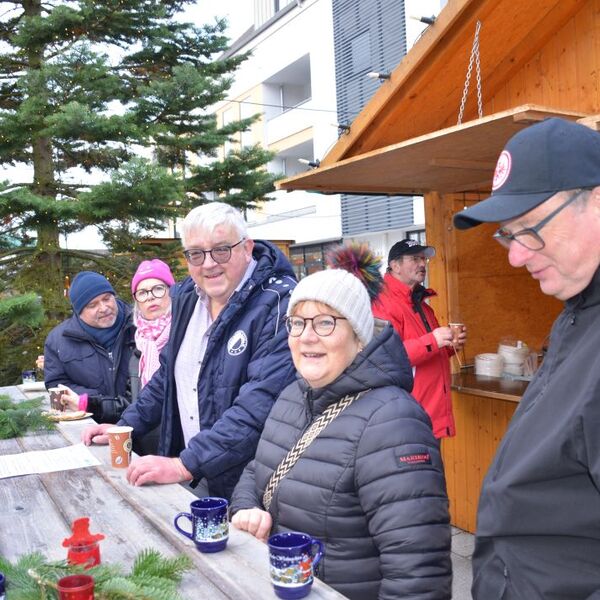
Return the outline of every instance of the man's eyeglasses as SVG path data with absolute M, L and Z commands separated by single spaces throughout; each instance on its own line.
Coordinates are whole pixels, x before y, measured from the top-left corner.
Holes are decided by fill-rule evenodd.
M 589 190 L 584 188 L 579 190 L 574 193 L 563 203 L 533 227 L 523 229 L 513 233 L 504 227 L 500 227 L 493 235 L 493 238 L 506 248 L 509 248 L 512 241 L 515 241 L 528 249 L 535 251 L 541 251 L 545 246 L 545 242 L 539 234 L 540 230 L 565 208 L 571 204 L 583 194 Z
M 138 289 L 133 295 L 136 301 L 140 302 L 144 302 L 151 297 L 159 299 L 164 297 L 167 291 L 167 286 L 162 284 L 158 284 L 149 289 Z
M 311 321 L 312 327 L 316 334 L 321 337 L 326 337 L 332 334 L 335 329 L 338 320 L 347 318 L 343 317 L 337 317 L 325 314 L 321 314 L 311 318 L 305 318 L 297 316 L 293 316 L 287 317 L 285 324 L 289 335 L 293 337 L 299 337 L 305 329 L 307 321 Z
M 227 245 L 219 246 L 209 250 L 193 249 L 185 250 L 183 253 L 188 263 L 194 266 L 201 266 L 204 262 L 207 254 L 209 254 L 214 262 L 220 264 L 226 263 L 230 260 L 233 248 L 234 248 L 243 242 L 247 238 L 242 238 L 240 241 L 232 245 Z
M 423 255 L 405 255 L 403 259 L 409 262 L 419 263 L 423 262 L 424 264 L 428 264 L 430 260 L 429 258 Z

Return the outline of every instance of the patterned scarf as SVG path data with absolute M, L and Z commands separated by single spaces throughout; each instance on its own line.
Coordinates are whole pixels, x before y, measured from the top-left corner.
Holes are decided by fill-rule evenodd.
M 164 315 L 154 320 L 147 320 L 142 317 L 136 309 L 135 322 L 137 329 L 135 335 L 136 346 L 140 350 L 141 354 L 139 365 L 139 371 L 142 388 L 146 385 L 160 365 L 159 358 L 160 352 L 167 342 L 169 337 L 172 317 L 170 307 L 168 312 Z

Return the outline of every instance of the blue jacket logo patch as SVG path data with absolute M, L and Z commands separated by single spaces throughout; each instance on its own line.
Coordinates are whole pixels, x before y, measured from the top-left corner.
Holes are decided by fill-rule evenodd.
M 228 352 L 231 356 L 235 356 L 239 355 L 245 351 L 248 345 L 248 339 L 246 333 L 242 330 L 237 330 L 229 339 L 227 343 L 227 348 Z

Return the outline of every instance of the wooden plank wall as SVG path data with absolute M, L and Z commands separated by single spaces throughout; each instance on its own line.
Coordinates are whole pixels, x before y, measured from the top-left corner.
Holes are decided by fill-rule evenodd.
M 517 403 L 472 395 L 453 392 L 452 397 L 457 430 L 457 436 L 453 438 L 445 438 L 442 443 L 442 454 L 445 466 L 446 480 L 450 502 L 450 512 L 452 524 L 467 531 L 475 533 L 477 506 L 482 482 L 500 441 L 517 406 Z
M 442 324 L 452 320 L 464 322 L 468 328 L 468 339 L 465 349 L 465 359 L 472 364 L 475 355 L 485 352 L 496 352 L 498 344 L 504 338 L 522 339 L 532 348 L 539 351 L 556 317 L 562 308 L 562 303 L 542 293 L 537 282 L 531 278 L 525 268 L 515 269 L 508 263 L 506 250 L 490 238 L 497 225 L 484 225 L 465 231 L 455 231 L 452 222 L 452 215 L 477 201 L 477 194 L 427 194 L 425 202 L 425 207 L 428 243 L 437 248 L 437 257 L 430 263 L 429 276 L 430 284 L 439 294 L 431 303 Z
M 589 0 L 564 26 L 557 31 L 533 57 L 529 60 L 490 98 L 486 93 L 486 80 L 482 82 L 484 102 L 483 112 L 487 115 L 526 103 L 534 103 L 559 109 L 579 111 L 591 114 L 600 113 L 600 0 Z M 477 116 L 472 102 L 467 119 Z M 485 45 L 486 31 L 482 27 L 480 44 Z M 455 124 L 449 121 L 448 125 Z
M 500 339 L 508 337 L 524 340 L 532 349 L 539 350 L 562 306 L 561 302 L 542 293 L 537 282 L 533 280 L 525 269 L 516 269 L 509 266 L 506 250 L 490 238 L 497 225 L 484 225 L 465 231 L 456 231 L 452 223 L 452 215 L 479 200 L 478 194 L 430 194 L 425 195 L 425 212 L 428 243 L 436 247 L 438 253 L 429 268 L 429 283 L 439 294 L 431 303 L 441 323 L 447 323 L 449 318 L 463 321 L 468 327 L 469 336 L 465 351 L 466 363 L 472 363 L 476 354 L 496 351 Z M 442 446 L 453 524 L 468 531 L 475 532 L 477 504 L 482 481 L 517 405 L 512 402 L 452 392 L 457 434 L 454 438 L 444 439 Z M 458 371 L 458 364 L 454 360 L 453 371 Z

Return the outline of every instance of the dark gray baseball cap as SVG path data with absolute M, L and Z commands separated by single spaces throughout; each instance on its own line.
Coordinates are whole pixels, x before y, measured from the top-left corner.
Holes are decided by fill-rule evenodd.
M 423 246 L 413 239 L 406 238 L 394 244 L 391 248 L 388 254 L 388 263 L 393 260 L 397 260 L 403 256 L 421 254 L 427 258 L 435 257 L 435 248 L 431 246 Z
M 454 215 L 454 226 L 459 229 L 467 229 L 486 222 L 499 222 L 508 221 L 528 212 L 560 191 L 600 186 L 600 133 L 580 124 L 558 118 L 550 118 L 520 131 L 511 138 L 498 158 L 490 197 Z

